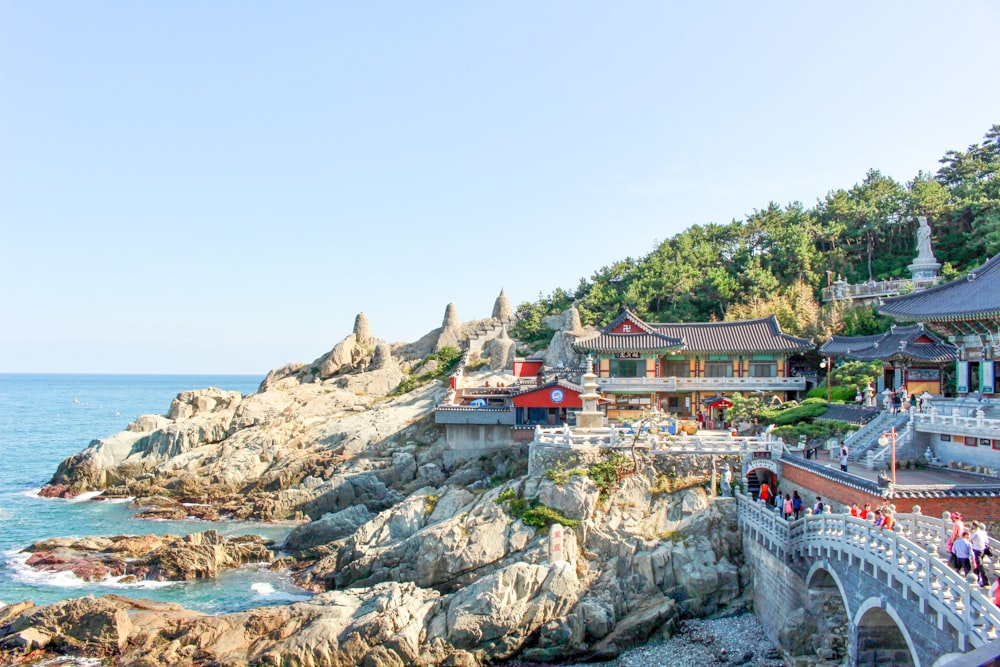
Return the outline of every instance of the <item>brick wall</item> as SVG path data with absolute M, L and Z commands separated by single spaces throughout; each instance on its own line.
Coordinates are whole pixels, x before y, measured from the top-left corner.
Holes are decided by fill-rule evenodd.
M 779 483 L 779 489 L 782 494 L 798 490 L 804 501 L 805 506 L 812 507 L 818 494 L 827 503 L 832 504 L 834 513 L 843 511 L 843 507 L 856 503 L 863 507 L 867 502 L 876 508 L 882 501 L 881 496 L 849 487 L 807 470 L 789 465 L 782 466 L 783 476 Z M 943 512 L 960 512 L 966 520 L 977 519 L 986 522 L 993 537 L 1000 537 L 1000 497 L 930 498 L 910 498 L 902 495 L 892 501 L 899 513 L 911 513 L 914 505 L 919 505 L 923 515 L 939 518 Z

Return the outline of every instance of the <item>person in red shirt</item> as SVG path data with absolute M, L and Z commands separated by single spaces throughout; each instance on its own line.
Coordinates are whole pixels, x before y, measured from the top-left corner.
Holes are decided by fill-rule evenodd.
M 850 516 L 855 517 L 861 517 L 861 511 L 857 503 L 853 503 L 850 512 Z
M 768 484 L 765 483 L 761 485 L 759 493 L 759 501 L 765 504 L 770 504 L 771 492 Z

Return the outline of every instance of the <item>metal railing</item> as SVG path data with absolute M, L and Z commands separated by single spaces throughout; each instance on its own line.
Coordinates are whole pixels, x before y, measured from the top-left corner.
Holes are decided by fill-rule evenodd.
M 801 376 L 787 377 L 754 377 L 750 376 L 738 377 L 672 377 L 639 377 L 635 378 L 609 377 L 597 378 L 596 382 L 603 388 L 611 391 L 615 390 L 634 389 L 650 391 L 753 391 L 757 390 L 790 391 L 804 390 L 806 386 L 806 378 Z
M 941 281 L 940 277 L 926 279 L 906 279 L 884 280 L 858 284 L 849 284 L 845 282 L 838 282 L 822 290 L 822 301 L 830 301 L 863 298 L 872 298 L 896 295 L 901 293 L 923 289 L 936 285 Z

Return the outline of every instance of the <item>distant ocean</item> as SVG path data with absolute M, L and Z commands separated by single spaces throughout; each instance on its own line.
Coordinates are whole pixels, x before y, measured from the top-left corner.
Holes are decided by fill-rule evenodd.
M 166 414 L 173 398 L 181 391 L 211 386 L 247 394 L 255 392 L 262 378 L 255 376 L 0 374 L 0 605 L 30 599 L 38 605 L 89 594 L 100 595 L 111 593 L 179 603 L 186 607 L 210 613 L 221 613 L 309 598 L 285 576 L 257 566 L 225 573 L 216 580 L 178 583 L 118 584 L 112 581 L 88 584 L 67 573 L 39 574 L 22 565 L 26 556 L 17 551 L 43 538 L 131 534 L 186 534 L 214 528 L 225 534 L 259 534 L 281 541 L 289 527 L 245 522 L 151 521 L 130 518 L 134 511 L 124 502 L 48 499 L 38 498 L 37 491 L 48 482 L 61 461 L 86 447 L 94 439 L 111 436 L 142 414 Z

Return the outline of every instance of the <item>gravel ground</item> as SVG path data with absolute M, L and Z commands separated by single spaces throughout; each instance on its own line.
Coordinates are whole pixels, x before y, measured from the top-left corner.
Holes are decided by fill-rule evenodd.
M 670 639 L 652 642 L 623 653 L 614 661 L 569 667 L 769 667 L 785 667 L 786 663 L 778 650 L 766 636 L 759 622 L 753 614 L 745 613 L 735 616 L 706 620 L 691 620 L 682 622 L 680 628 Z

